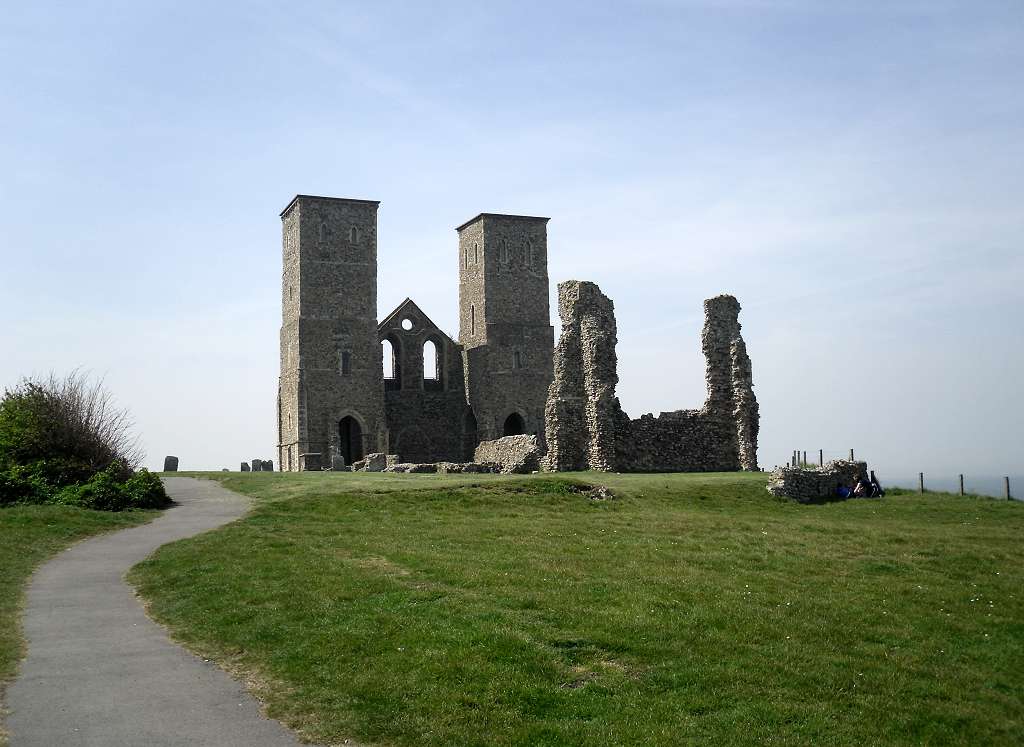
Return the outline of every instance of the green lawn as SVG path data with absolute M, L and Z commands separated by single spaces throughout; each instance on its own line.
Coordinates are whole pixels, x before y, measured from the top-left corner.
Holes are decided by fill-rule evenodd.
M 14 675 L 19 661 L 24 652 L 24 642 L 21 632 L 19 617 L 25 589 L 31 574 L 38 564 L 80 539 L 102 532 L 137 525 L 150 519 L 158 512 L 140 511 L 113 513 L 50 505 L 36 506 L 16 506 L 0 508 L 0 696 L 4 686 Z M 0 744 L 6 743 L 0 727 Z
M 130 574 L 155 614 L 183 642 L 246 678 L 273 716 L 324 743 L 496 745 L 867 744 L 1024 744 L 1024 505 L 929 493 L 806 507 L 770 497 L 761 474 L 534 476 L 530 477 L 350 474 L 208 474 L 257 500 L 250 516 L 220 530 L 164 547 Z M 618 498 L 594 503 L 570 487 L 572 480 L 610 486 Z

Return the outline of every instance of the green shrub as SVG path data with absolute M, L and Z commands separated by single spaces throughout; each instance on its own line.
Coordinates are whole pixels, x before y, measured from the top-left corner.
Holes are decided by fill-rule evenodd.
M 105 470 L 96 474 L 85 483 L 63 487 L 56 495 L 53 502 L 96 510 L 115 511 L 136 508 L 161 508 L 170 503 L 162 483 L 158 477 L 143 469 L 125 478 L 123 465 L 115 463 Z
M 0 506 L 22 503 L 33 504 L 40 504 L 48 502 L 53 496 L 53 489 L 41 475 L 30 466 L 13 465 L 0 470 Z

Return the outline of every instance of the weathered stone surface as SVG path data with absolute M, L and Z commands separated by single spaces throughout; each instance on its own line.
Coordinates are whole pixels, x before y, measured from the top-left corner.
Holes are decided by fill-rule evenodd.
M 242 462 L 240 467 L 240 471 L 245 472 L 249 472 L 250 470 L 250 465 L 246 462 Z
M 398 459 L 396 455 L 388 455 L 380 452 L 368 454 L 365 458 L 353 463 L 352 468 L 353 471 L 382 472 L 390 464 L 398 464 Z
M 514 435 L 488 441 L 481 442 L 475 451 L 474 462 L 483 463 L 496 463 L 500 465 L 502 474 L 526 474 L 539 470 L 540 466 L 540 457 L 537 437 L 532 435 Z
M 165 456 L 163 471 L 166 472 L 174 472 L 178 471 L 179 461 L 178 457 L 174 456 Z
M 806 468 L 785 466 L 770 473 L 767 488 L 772 495 L 788 497 L 802 503 L 811 503 L 843 500 L 848 499 L 837 495 L 837 489 L 841 486 L 852 488 L 859 479 L 867 480 L 868 476 L 867 463 L 860 461 L 836 460 L 827 463 L 821 468 Z
M 460 336 L 457 342 L 440 330 L 410 298 L 378 324 L 375 319 L 377 292 L 377 202 L 298 195 L 282 213 L 283 264 L 278 405 L 278 459 L 281 470 L 319 469 L 301 455 L 319 453 L 327 465 L 337 453 L 352 465 L 369 453 L 387 450 L 400 453 L 407 463 L 470 461 L 478 441 L 515 433 L 536 433 L 543 444 L 544 403 L 552 376 L 553 329 L 550 323 L 546 218 L 482 213 L 458 228 Z M 393 377 L 383 379 L 382 342 L 393 352 Z M 424 346 L 434 345 L 438 365 L 424 372 Z
M 332 471 L 348 471 L 348 467 L 346 466 L 344 457 L 338 454 L 334 454 L 336 455 L 332 455 Z
M 546 405 L 548 452 L 544 460 L 545 469 L 557 471 L 591 469 L 601 471 L 727 471 L 757 468 L 756 451 L 759 412 L 752 388 L 751 368 L 738 323 L 739 303 L 731 296 L 721 296 L 705 301 L 705 323 L 701 341 L 706 360 L 707 398 L 703 409 L 664 412 L 656 419 L 651 413 L 630 421 L 616 398 L 616 330 L 613 303 L 591 282 L 569 281 L 559 285 L 559 309 L 563 330 L 555 355 L 555 374 Z

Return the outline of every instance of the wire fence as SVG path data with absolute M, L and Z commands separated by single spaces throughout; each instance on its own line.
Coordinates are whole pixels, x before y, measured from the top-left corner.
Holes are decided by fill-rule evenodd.
M 953 476 L 927 476 L 922 471 L 914 477 L 901 477 L 888 480 L 888 484 L 897 487 L 916 490 L 921 493 L 930 492 L 947 492 L 962 495 L 982 495 L 1010 500 L 1017 500 L 1011 489 L 1011 479 L 1009 475 L 999 476 L 967 476 L 960 474 Z M 829 449 L 793 450 L 786 461 L 784 466 L 810 468 L 819 468 L 834 460 L 857 460 L 856 449 L 841 450 Z M 1019 485 L 1022 479 L 1015 476 L 1014 484 Z

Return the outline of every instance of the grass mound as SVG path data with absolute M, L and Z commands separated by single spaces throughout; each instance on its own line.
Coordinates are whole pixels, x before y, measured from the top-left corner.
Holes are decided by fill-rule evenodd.
M 933 495 L 802 507 L 767 495 L 762 474 L 533 476 L 256 474 L 212 476 L 258 500 L 250 516 L 220 530 L 164 547 L 130 574 L 156 616 L 186 644 L 249 677 L 271 714 L 320 742 L 360 741 L 393 744 L 662 744 L 809 743 L 1016 744 L 1024 740 L 1024 708 L 1019 677 L 1024 668 L 1024 600 L 1022 596 L 1024 505 Z M 609 488 L 615 500 L 594 500 L 591 488 Z

